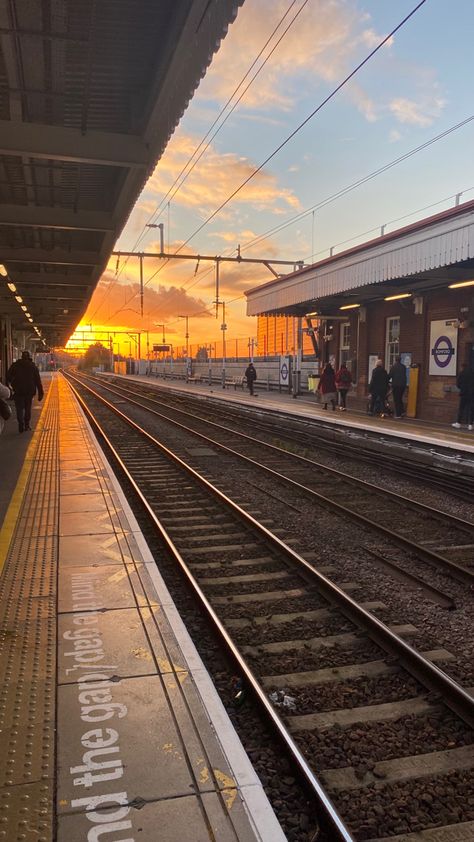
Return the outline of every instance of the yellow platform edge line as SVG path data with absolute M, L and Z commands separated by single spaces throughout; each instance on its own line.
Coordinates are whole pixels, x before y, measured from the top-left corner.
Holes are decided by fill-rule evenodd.
M 39 436 L 45 424 L 47 409 L 56 380 L 52 378 L 38 423 L 35 429 L 31 440 L 26 452 L 24 462 L 21 470 L 9 505 L 0 531 L 0 575 L 1 575 L 8 555 L 27 485 L 39 442 Z

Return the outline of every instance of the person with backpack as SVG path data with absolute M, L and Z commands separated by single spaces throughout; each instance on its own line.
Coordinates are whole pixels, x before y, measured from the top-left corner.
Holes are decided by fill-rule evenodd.
M 345 363 L 342 363 L 338 371 L 337 370 L 335 381 L 337 390 L 339 394 L 339 411 L 346 411 L 346 396 L 352 384 L 352 376 Z
M 244 377 L 246 378 L 247 384 L 249 390 L 249 394 L 252 395 L 254 394 L 253 387 L 254 389 L 254 383 L 257 379 L 257 375 L 256 370 L 254 365 L 251 361 L 246 369 Z

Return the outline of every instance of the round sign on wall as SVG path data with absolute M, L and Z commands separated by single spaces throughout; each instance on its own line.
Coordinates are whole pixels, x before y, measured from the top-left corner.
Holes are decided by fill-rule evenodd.
M 449 337 L 445 336 L 438 337 L 432 350 L 432 354 L 436 365 L 442 368 L 444 368 L 448 366 L 455 352 L 453 345 Z

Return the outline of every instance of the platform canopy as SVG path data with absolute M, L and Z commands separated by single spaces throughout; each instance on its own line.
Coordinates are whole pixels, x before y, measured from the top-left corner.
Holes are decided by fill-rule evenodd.
M 0 274 L 0 315 L 9 315 L 15 329 L 39 328 L 49 344 L 63 345 L 84 313 L 94 289 L 139 194 L 155 166 L 243 0 L 56 0 L 50 3 L 37 0 L 5 0 L 0 3 Z M 5 280 L 14 285 L 33 321 L 28 320 Z
M 247 303 L 247 315 L 286 315 L 301 316 L 311 313 L 334 315 L 340 307 L 349 304 L 361 304 L 382 299 L 387 296 L 407 292 L 422 294 L 453 283 L 474 279 L 474 200 L 387 234 L 333 256 L 293 273 L 246 291 Z

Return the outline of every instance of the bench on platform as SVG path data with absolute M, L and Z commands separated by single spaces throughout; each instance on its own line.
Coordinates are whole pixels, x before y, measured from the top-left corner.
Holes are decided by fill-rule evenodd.
M 243 388 L 246 382 L 245 376 L 226 378 L 225 383 L 225 387 L 229 387 L 233 386 L 235 391 L 237 388 L 237 386 Z

